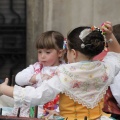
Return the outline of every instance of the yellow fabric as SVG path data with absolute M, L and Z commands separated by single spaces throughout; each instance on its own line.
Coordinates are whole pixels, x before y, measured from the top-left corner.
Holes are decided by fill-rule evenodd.
M 99 104 L 99 105 L 92 109 L 88 109 L 84 106 L 81 106 L 83 105 L 76 103 L 78 102 L 75 102 L 67 96 L 64 94 L 60 94 L 60 101 L 59 105 L 60 111 L 60 115 L 66 118 L 68 118 L 68 120 L 73 120 L 75 119 L 80 120 L 84 120 L 84 117 L 87 116 L 88 120 L 96 120 L 94 119 L 101 117 L 99 116 L 103 115 L 102 109 L 103 103 L 103 99 Z M 108 116 L 110 116 L 109 113 Z

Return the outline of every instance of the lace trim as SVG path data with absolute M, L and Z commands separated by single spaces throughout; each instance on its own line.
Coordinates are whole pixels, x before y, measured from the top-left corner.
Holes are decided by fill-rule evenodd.
M 75 97 L 75 96 L 68 91 L 65 90 L 65 87 L 63 91 L 65 91 L 61 93 L 65 93 L 66 96 L 69 96 L 69 98 L 74 100 L 74 102 L 79 102 L 77 103 L 81 104 L 86 107 L 92 109 L 97 106 L 100 101 L 104 96 L 105 95 L 108 88 L 108 86 L 112 83 L 108 83 L 108 85 L 104 88 L 102 93 L 100 94 L 98 99 L 95 101 L 97 102 L 95 102 L 91 105 L 89 104 L 85 101 L 80 98 Z

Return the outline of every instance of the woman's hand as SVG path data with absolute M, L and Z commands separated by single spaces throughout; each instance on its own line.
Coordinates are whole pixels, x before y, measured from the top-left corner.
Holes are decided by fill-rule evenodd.
M 111 37 L 113 33 L 113 30 L 112 23 L 108 21 L 107 21 L 103 23 L 101 27 L 103 32 L 104 32 L 107 40 L 109 40 Z
M 107 21 L 103 23 L 101 27 L 102 31 L 106 34 L 105 35 L 107 42 L 109 51 L 113 52 L 120 53 L 120 45 L 117 40 L 113 33 L 113 30 L 112 23 L 108 21 Z
M 0 85 L 0 95 L 4 94 L 3 91 L 4 87 L 7 86 L 8 82 L 8 78 L 6 78 L 4 82 L 1 84 Z

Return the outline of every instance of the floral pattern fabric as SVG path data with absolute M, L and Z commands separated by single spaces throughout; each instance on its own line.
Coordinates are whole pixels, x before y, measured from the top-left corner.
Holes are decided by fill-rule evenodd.
M 39 104 L 43 104 L 55 98 L 56 95 L 60 93 L 64 93 L 70 97 L 70 99 L 72 99 L 80 104 L 87 107 L 88 108 L 94 108 L 100 101 L 103 97 L 107 90 L 109 85 L 112 83 L 113 79 L 117 74 L 120 70 L 120 54 L 119 54 L 112 52 L 108 52 L 102 62 L 100 61 L 96 61 L 90 62 L 92 61 L 87 61 L 75 63 L 64 65 L 59 66 L 56 72 L 56 76 L 55 74 L 50 80 L 46 81 L 43 82 L 40 87 L 34 88 L 29 86 L 24 88 L 17 86 L 14 87 L 14 97 L 16 102 L 18 102 L 18 104 L 27 103 L 31 106 L 34 106 Z M 31 91 L 30 94 L 29 93 L 28 95 L 29 91 Z M 23 93 L 20 92 L 22 91 Z
M 79 103 L 81 103 L 88 108 L 94 108 L 101 99 L 102 99 L 113 79 L 114 75 L 113 76 L 111 72 L 111 74 L 109 77 L 109 72 L 107 73 L 108 70 L 106 69 L 109 69 L 108 66 L 105 66 L 104 62 L 96 61 L 91 62 L 87 61 L 85 62 L 81 62 L 69 64 L 64 67 L 63 66 L 58 69 L 57 73 L 61 81 L 64 86 L 64 93 L 70 97 L 72 99 L 73 99 Z

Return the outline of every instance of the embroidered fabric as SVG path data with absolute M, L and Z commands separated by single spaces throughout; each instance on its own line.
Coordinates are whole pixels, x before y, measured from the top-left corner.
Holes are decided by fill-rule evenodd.
M 32 106 L 38 104 L 38 100 L 41 101 L 40 103 L 43 104 L 45 100 L 49 99 L 47 96 L 51 93 L 50 97 L 52 98 L 60 92 L 62 92 L 69 96 L 72 100 L 77 101 L 85 106 L 86 106 L 89 108 L 93 108 L 99 101 L 104 94 L 107 88 L 112 81 L 113 77 L 115 77 L 120 70 L 120 54 L 119 54 L 112 52 L 108 52 L 106 56 L 103 61 L 103 62 L 98 61 L 90 62 L 83 62 L 73 63 L 66 65 L 60 66 L 57 70 L 57 74 L 54 78 L 42 85 L 36 90 L 37 89 L 33 89 L 33 87 L 20 88 L 22 87 L 16 86 L 14 88 L 14 98 L 16 102 L 20 105 L 24 103 L 28 102 L 29 106 Z M 33 93 L 37 91 L 41 91 L 39 96 L 34 95 Z M 31 95 L 28 95 L 28 92 L 29 94 L 31 90 Z M 34 96 L 34 100 L 31 100 L 33 97 Z M 44 98 L 40 98 L 41 95 Z M 51 88 L 52 85 L 52 90 Z M 20 91 L 23 90 L 22 92 Z M 47 86 L 47 90 L 46 88 Z
M 75 101 L 76 101 L 84 106 L 85 106 L 88 108 L 94 108 L 103 97 L 107 90 L 109 85 L 111 84 L 113 77 L 113 75 L 109 76 L 109 79 L 108 77 L 108 73 L 106 73 L 107 69 L 105 65 L 99 61 L 94 61 L 96 62 L 85 62 L 81 64 L 79 63 L 68 64 L 66 67 L 61 67 L 58 72 L 58 75 L 61 81 L 64 86 L 64 93 L 68 96 Z
M 34 71 L 33 70 L 34 74 L 39 74 L 36 76 L 37 83 L 32 85 L 32 86 L 36 88 L 37 87 L 41 86 L 41 85 L 44 80 L 48 80 L 53 77 L 55 72 L 58 67 L 59 66 L 44 66 L 38 62 L 36 62 L 32 67 Z M 24 103 L 22 106 L 22 101 L 24 101 L 24 96 L 25 98 L 24 92 L 25 94 L 24 89 L 20 89 L 22 90 L 19 95 L 20 95 L 20 101 L 17 99 L 19 99 L 18 96 L 16 96 L 15 101 L 15 106 L 11 114 L 11 115 L 15 115 L 17 114 L 17 110 L 20 106 L 21 110 L 20 115 L 23 117 L 29 117 L 29 109 L 30 109 L 29 105 L 26 105 L 29 103 Z M 64 64 L 65 64 L 64 61 L 60 61 L 61 64 L 59 65 Z M 14 94 L 15 95 L 18 93 L 15 91 Z M 27 73 L 30 74 L 30 72 Z M 28 100 L 27 100 L 28 102 L 30 101 Z M 33 73 L 31 73 L 32 74 L 33 76 Z M 30 69 L 29 67 L 28 69 Z M 18 91 L 20 91 L 19 89 Z M 24 72 L 25 74 L 25 71 Z

